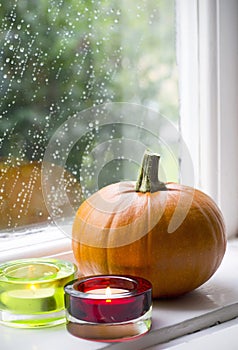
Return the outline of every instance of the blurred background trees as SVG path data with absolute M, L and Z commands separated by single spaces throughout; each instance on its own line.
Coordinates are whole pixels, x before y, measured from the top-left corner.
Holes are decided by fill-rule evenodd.
M 174 123 L 178 123 L 178 93 L 175 40 L 175 0 L 119 0 L 0 0 L 0 168 L 14 164 L 18 165 L 25 162 L 42 161 L 48 142 L 62 124 L 74 115 L 88 108 L 110 102 L 127 102 L 146 106 L 164 115 Z M 94 139 L 98 137 L 98 131 L 92 130 L 74 146 L 68 157 L 66 168 L 80 180 L 80 168 L 82 164 L 88 167 L 88 173 L 92 175 L 92 159 L 83 159 L 84 150 L 93 147 Z M 128 163 L 125 167 L 123 160 L 116 160 L 107 166 L 105 171 L 99 177 L 100 186 L 129 177 L 133 177 L 139 164 Z M 99 129 L 103 140 L 123 137 L 123 128 L 111 126 Z M 128 128 L 127 137 L 137 139 L 136 130 Z M 89 185 L 92 180 L 89 175 L 87 179 Z M 169 171 L 170 163 L 166 162 Z
M 151 107 L 175 121 L 178 117 L 177 77 L 175 59 L 175 32 L 174 25 L 175 19 L 174 0 L 131 1 L 103 0 L 99 1 L 85 0 L 12 0 L 6 1 L 0 0 L 0 105 L 0 126 L 1 156 L 34 159 L 42 159 L 47 142 L 58 126 L 76 112 L 95 105 L 107 102 L 133 102 Z

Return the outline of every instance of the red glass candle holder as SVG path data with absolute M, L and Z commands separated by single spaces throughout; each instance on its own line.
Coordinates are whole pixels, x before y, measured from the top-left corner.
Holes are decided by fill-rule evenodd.
M 85 339 L 103 341 L 120 341 L 139 336 L 149 331 L 151 327 L 152 297 L 152 287 L 150 282 L 140 277 L 115 275 L 101 275 L 97 276 L 92 276 L 72 281 L 65 286 L 66 327 L 69 332 L 74 335 Z

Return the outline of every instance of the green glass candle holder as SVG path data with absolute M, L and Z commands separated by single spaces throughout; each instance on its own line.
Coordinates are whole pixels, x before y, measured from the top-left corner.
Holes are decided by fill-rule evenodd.
M 76 266 L 70 262 L 54 259 L 36 258 L 38 259 L 24 259 L 7 262 L 0 265 L 0 323 L 14 327 L 29 328 L 53 326 L 65 322 L 64 299 L 64 285 L 74 279 L 76 275 Z

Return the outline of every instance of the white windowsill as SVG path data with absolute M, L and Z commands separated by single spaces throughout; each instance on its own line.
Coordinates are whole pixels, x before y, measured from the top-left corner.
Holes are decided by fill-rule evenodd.
M 216 350 L 222 350 L 226 349 L 233 350 L 237 350 L 237 340 L 238 324 L 238 320 L 234 319 L 211 328 L 189 335 L 182 337 L 168 343 L 154 346 L 146 348 L 146 350 L 199 350 L 203 349 Z
M 52 345 L 57 347 L 58 350 L 72 350 L 80 348 L 85 350 L 90 349 L 90 350 L 103 348 L 117 350 L 117 349 L 124 350 L 138 350 L 148 348 L 153 349 L 169 349 L 172 345 L 172 349 L 186 349 L 185 343 L 174 346 L 174 341 L 167 343 L 178 337 L 177 342 L 186 341 L 190 336 L 185 335 L 213 326 L 209 330 L 205 330 L 207 342 L 211 338 L 214 346 L 216 337 L 215 335 L 221 326 L 214 326 L 215 324 L 222 323 L 222 329 L 224 333 L 227 328 L 227 332 L 237 332 L 238 328 L 238 323 L 231 326 L 229 320 L 238 317 L 238 280 L 234 278 L 234 273 L 238 268 L 238 241 L 229 241 L 228 248 L 226 254 L 221 266 L 215 274 L 210 280 L 197 290 L 182 297 L 171 300 L 154 301 L 153 306 L 153 326 L 151 331 L 145 336 L 131 342 L 110 344 L 86 341 L 72 336 L 67 332 L 64 325 L 43 329 L 28 330 L 16 329 L 0 325 L 0 339 L 1 347 L 5 350 L 10 350 L 14 349 L 16 338 L 18 343 L 18 350 L 44 350 Z M 57 237 L 54 253 L 54 256 L 67 260 L 73 261 L 73 256 L 70 250 L 70 239 L 65 237 L 59 232 L 55 232 L 50 238 Z M 28 251 L 28 256 L 36 256 L 42 256 L 42 252 L 45 251 L 45 255 L 52 256 L 52 252 L 50 246 L 53 245 L 53 241 L 49 241 L 49 232 L 43 238 L 43 233 L 39 241 L 38 247 L 43 249 L 37 251 L 36 247 L 32 250 L 26 246 L 21 248 L 17 258 L 21 257 L 27 257 L 23 253 Z M 195 334 L 199 338 L 191 341 L 199 342 L 200 338 L 204 341 L 201 331 Z M 3 247 L 1 244 L 1 261 L 2 259 Z M 5 257 L 11 252 L 8 250 Z M 216 347 L 209 347 L 211 350 Z M 25 237 L 22 242 L 27 239 Z
M 71 242 L 70 238 L 65 235 L 55 226 L 39 226 L 34 227 L 30 230 L 28 230 L 27 234 L 16 237 L 14 239 L 0 238 L 0 262 L 24 258 L 48 256 L 63 254 L 66 252 L 71 251 Z

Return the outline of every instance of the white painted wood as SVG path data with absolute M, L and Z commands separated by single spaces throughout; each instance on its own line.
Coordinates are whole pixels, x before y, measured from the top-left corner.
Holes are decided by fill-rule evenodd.
M 198 0 L 198 49 L 199 53 L 198 57 L 199 65 L 199 88 L 198 92 L 199 96 L 199 120 L 200 124 L 199 147 L 199 161 L 200 165 L 199 170 L 200 188 L 205 191 L 219 204 L 218 189 L 218 161 L 219 153 L 218 144 L 219 140 L 218 129 L 218 72 L 217 61 L 218 57 L 217 42 L 217 0 Z
M 26 231 L 26 234 L 15 236 L 11 239 L 11 235 L 8 239 L 6 238 L 0 238 L 0 262 L 24 258 L 40 257 L 61 254 L 68 251 L 72 251 L 72 243 L 70 238 L 65 236 L 56 226 L 39 226 L 34 227 L 34 226 Z
M 219 197 L 219 203 L 224 214 L 227 224 L 228 235 L 237 235 L 238 231 L 238 217 L 237 213 L 238 209 L 238 0 L 218 0 L 218 56 L 219 60 L 218 65 L 218 74 L 219 108 L 218 112 L 219 142 L 219 185 L 218 189 Z
M 237 350 L 237 345 L 238 323 L 238 318 L 230 321 L 212 328 L 189 335 L 185 337 L 180 338 L 165 344 L 156 345 L 151 347 L 146 348 L 146 350 L 164 350 L 168 349 L 175 350 L 199 350 L 203 349 L 216 350 L 222 350 L 226 349 L 233 350 Z
M 176 38 L 177 52 L 177 57 L 179 76 L 180 111 L 180 128 L 183 140 L 184 140 L 188 149 L 181 149 L 181 170 L 182 174 L 186 174 L 189 170 L 189 165 L 185 156 L 189 151 L 192 158 L 194 169 L 194 174 L 188 174 L 186 177 L 182 175 L 181 182 L 188 185 L 195 185 L 197 188 L 199 184 L 199 174 L 197 170 L 199 169 L 199 98 L 198 94 L 199 86 L 198 74 L 199 70 L 198 63 L 198 16 L 197 1 L 178 0 L 176 10 L 177 16 L 177 27 L 178 33 Z M 194 178 L 188 182 L 184 179 L 193 176 Z
M 238 234 L 238 182 L 237 178 L 238 170 L 238 45 L 238 0 L 177 0 L 178 14 L 178 56 L 181 104 L 181 129 L 182 137 L 189 149 L 193 160 L 195 175 L 195 185 L 210 195 L 221 208 L 225 218 L 228 238 Z M 181 169 L 186 172 L 186 162 L 181 153 Z

